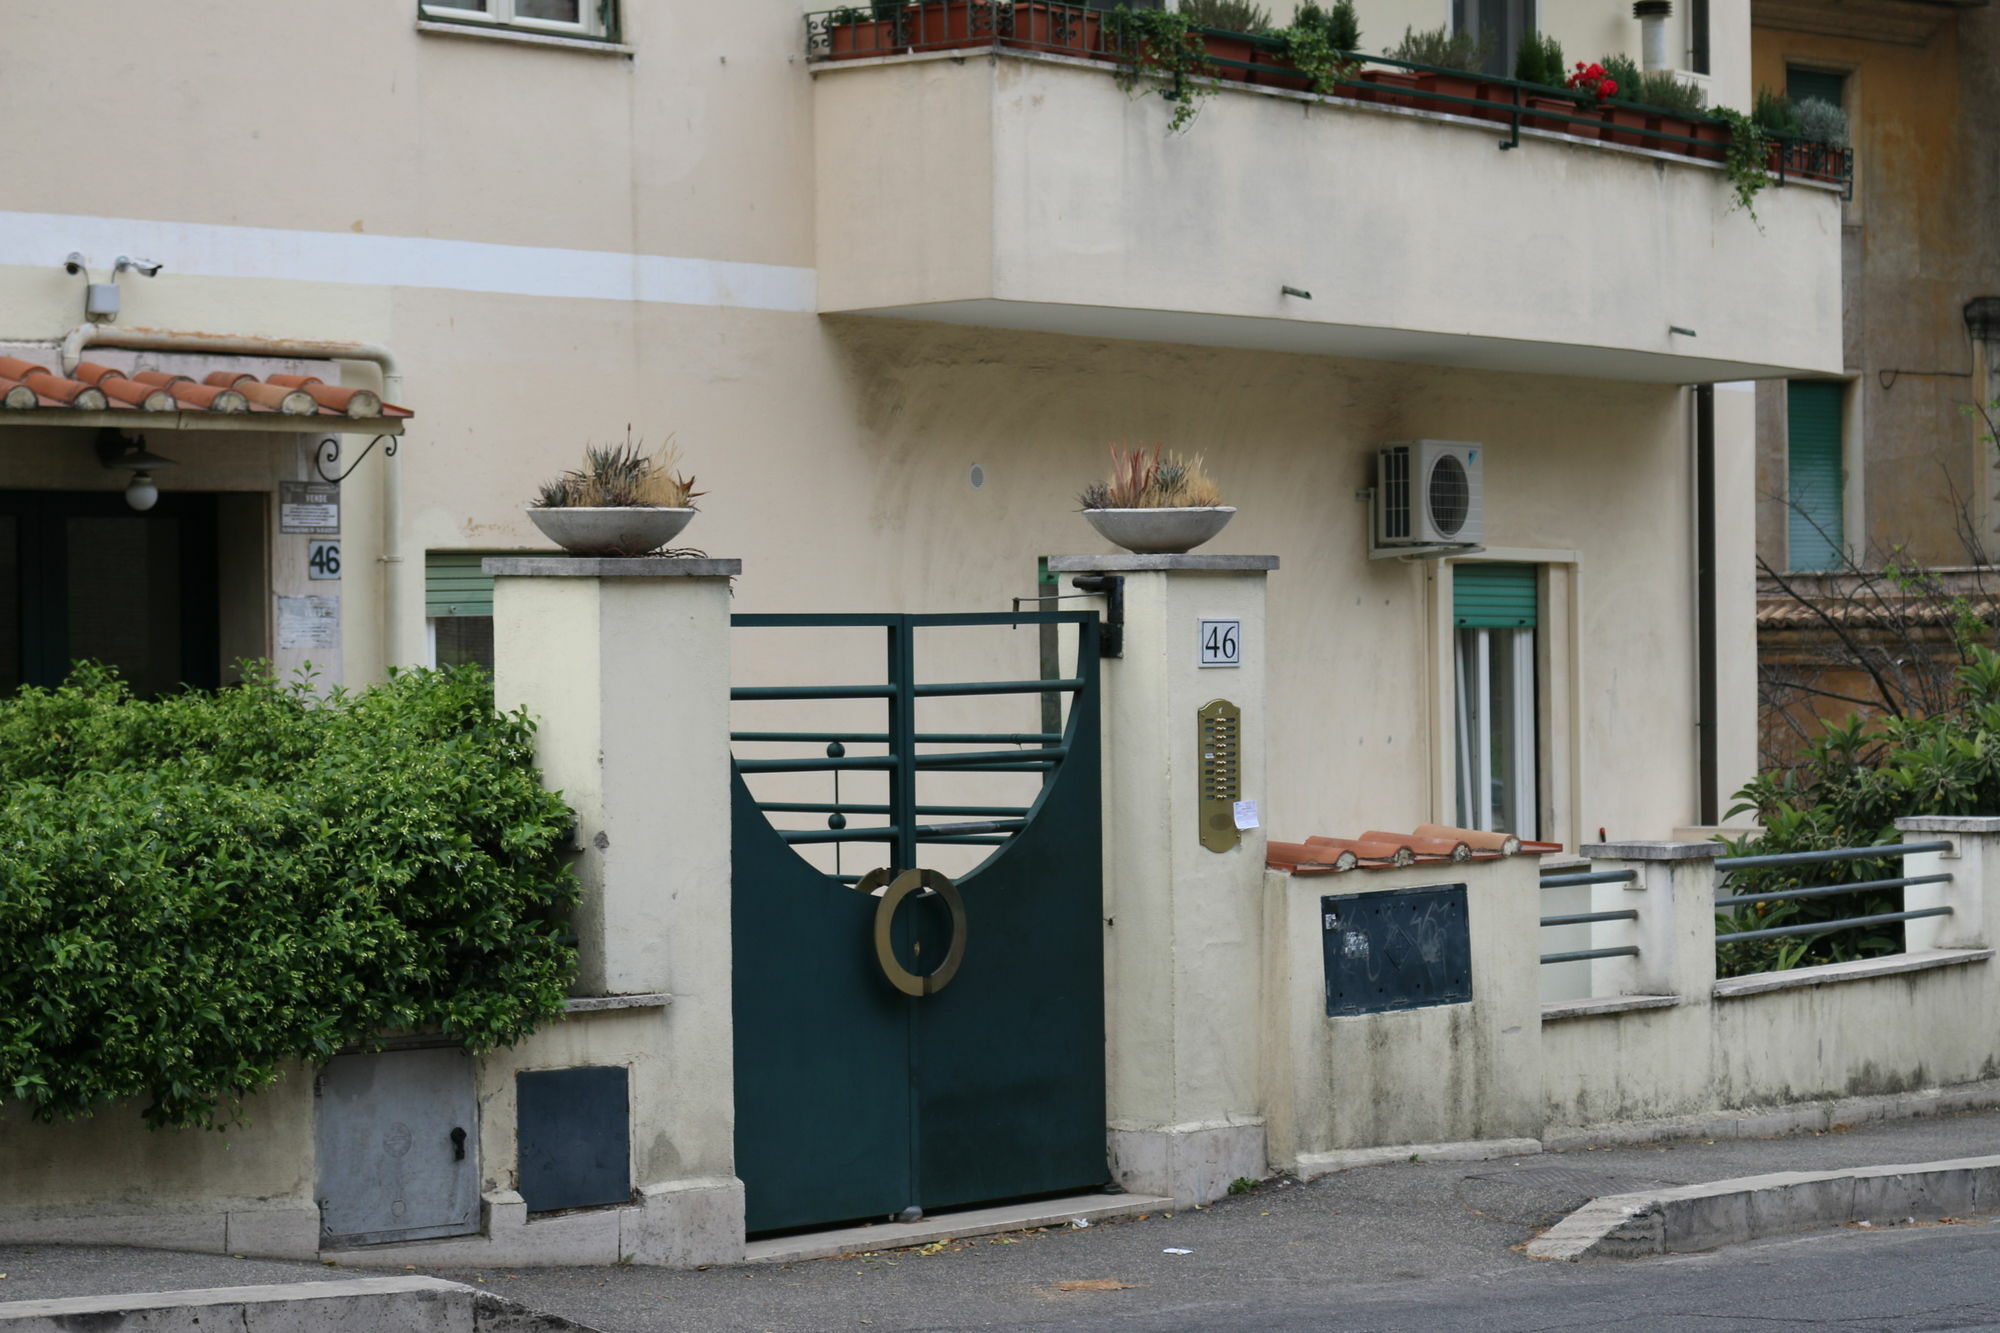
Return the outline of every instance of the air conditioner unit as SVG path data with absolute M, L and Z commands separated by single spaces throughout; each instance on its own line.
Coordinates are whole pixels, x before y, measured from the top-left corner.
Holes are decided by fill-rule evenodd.
M 1478 547 L 1483 539 L 1483 511 L 1482 444 L 1432 440 L 1394 442 L 1379 449 L 1373 513 L 1372 554 L 1379 557 L 1459 552 Z

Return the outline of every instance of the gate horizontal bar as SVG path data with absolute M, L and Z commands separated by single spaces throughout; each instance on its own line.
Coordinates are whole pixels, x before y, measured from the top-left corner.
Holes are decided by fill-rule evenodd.
M 961 627 L 1018 624 L 1086 624 L 1099 620 L 1096 612 L 1022 612 L 877 614 L 851 613 L 751 613 L 731 615 L 732 626 L 740 628 L 807 627 L 891 628 L 906 624 L 916 627 Z
M 1718 907 L 1722 907 L 1795 898 L 1819 897 L 1855 892 L 1952 881 L 1951 873 L 1924 876 L 1892 878 L 1757 894 L 1718 896 L 1715 901 Z
M 918 840 L 935 841 L 961 835 L 976 835 L 1010 833 L 1026 827 L 1025 820 L 983 821 L 921 826 L 915 831 Z
M 1620 920 L 1637 920 L 1639 913 L 1635 910 L 1609 911 L 1540 917 L 1540 926 L 1547 927 L 1604 922 Z
M 916 697 L 929 697 L 1064 692 L 1078 691 L 1086 688 L 1086 682 L 1080 679 L 1050 679 L 1027 681 L 967 682 L 917 684 L 912 688 Z
M 870 828 L 835 830 L 778 830 L 782 839 L 788 845 L 814 843 L 875 842 L 893 842 L 899 835 L 899 828 L 891 826 Z
M 914 808 L 917 815 L 943 816 L 947 815 L 962 816 L 1024 817 L 1028 812 L 1028 807 L 1009 806 L 941 805 L 920 805 Z
M 895 756 L 866 756 L 834 759 L 805 757 L 761 760 L 736 760 L 736 767 L 743 772 L 809 772 L 851 770 L 886 770 L 895 767 Z
M 1715 935 L 1716 943 L 1755 939 L 1830 933 L 1841 930 L 1949 914 L 1953 911 L 1949 905 L 1918 910 L 1842 919 L 1831 921 Z
M 731 742 L 882 744 L 890 743 L 889 733 L 747 731 L 730 733 Z M 919 733 L 914 739 L 920 744 L 1044 744 L 1062 741 L 1062 734 L 1053 732 L 1022 733 Z
M 1015 762 L 1031 759 L 1060 759 L 1068 754 L 1068 747 L 1062 746 L 1030 750 L 995 751 L 952 753 L 915 756 L 912 762 L 918 769 L 945 768 L 963 766 L 982 766 Z
M 1617 957 L 1638 956 L 1640 951 L 1636 946 L 1580 951 L 1540 955 L 1540 961 L 1543 965 L 1558 963 Z
M 875 685 L 797 686 L 767 686 L 735 687 L 730 690 L 731 700 L 806 700 L 890 698 L 896 694 L 896 687 L 888 684 Z
M 888 804 L 785 802 L 759 802 L 756 807 L 764 813 L 869 814 L 889 815 L 895 813 Z
M 1802 865 L 1845 860 L 1897 857 L 1910 854 L 1952 850 L 1953 844 L 1948 839 L 1914 843 L 1884 844 L 1862 847 L 1717 859 L 1713 864 L 1721 872 L 1771 867 Z
M 1602 884 L 1636 882 L 1638 871 L 1629 869 L 1617 871 L 1574 873 L 1546 875 L 1540 879 L 1540 888 L 1566 887 Z
M 919 840 L 927 843 L 956 845 L 985 844 L 997 845 L 1011 841 L 1011 835 L 1003 834 L 968 834 L 950 835 L 928 838 L 919 833 Z
M 999 762 L 962 765 L 947 763 L 923 765 L 926 772 L 984 772 L 1039 771 L 1049 770 L 1056 766 L 1053 761 L 1003 763 Z M 936 756 L 948 760 L 951 756 Z

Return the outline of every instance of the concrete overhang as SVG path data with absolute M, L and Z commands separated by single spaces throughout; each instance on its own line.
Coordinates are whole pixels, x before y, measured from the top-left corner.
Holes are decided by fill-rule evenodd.
M 980 54 L 821 65 L 816 81 L 820 311 L 1031 330 L 1668 384 L 1841 373 L 1840 196 L 1811 183 L 1764 190 L 1754 220 L 1737 208 L 1720 167 L 1688 158 L 1530 132 L 1510 151 L 1494 123 L 1225 84 L 1184 135 L 1168 134 L 1169 105 L 1120 91 L 1104 66 L 1028 53 Z

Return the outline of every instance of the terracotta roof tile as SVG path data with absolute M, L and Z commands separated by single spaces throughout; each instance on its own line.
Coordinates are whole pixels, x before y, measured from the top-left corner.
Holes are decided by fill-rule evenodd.
M 383 403 L 379 395 L 363 388 L 328 385 L 316 376 L 273 374 L 264 379 L 243 371 L 217 370 L 198 382 L 190 375 L 144 370 L 131 375 L 103 363 L 81 361 L 72 379 L 54 373 L 49 366 L 14 356 L 0 356 L 0 412 L 20 412 L 48 409 L 240 413 L 403 420 L 414 415 L 408 408 Z
M 1563 844 L 1527 841 L 1509 834 L 1426 824 L 1409 834 L 1370 830 L 1353 839 L 1315 835 L 1297 843 L 1270 840 L 1267 844 L 1266 866 L 1297 876 L 1327 875 L 1352 869 L 1388 869 L 1424 863 L 1457 863 L 1469 860 L 1496 860 L 1518 854 L 1541 855 L 1563 851 Z

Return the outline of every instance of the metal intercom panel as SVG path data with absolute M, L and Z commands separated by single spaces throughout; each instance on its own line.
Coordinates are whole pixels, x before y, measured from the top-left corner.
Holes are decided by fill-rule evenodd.
M 478 1123 L 473 1061 L 461 1048 L 432 1048 L 339 1056 L 316 1077 L 318 1199 L 323 1244 L 353 1245 L 469 1234 L 479 1231 Z
M 1327 1015 L 1342 1016 L 1468 1002 L 1473 998 L 1466 888 L 1463 883 L 1368 894 L 1323 896 L 1321 902 Z
M 1223 852 L 1239 845 L 1242 834 L 1235 822 L 1235 804 L 1241 797 L 1240 709 L 1230 701 L 1218 699 L 1203 705 L 1198 712 L 1199 833 L 1202 845 L 1210 851 Z

